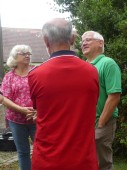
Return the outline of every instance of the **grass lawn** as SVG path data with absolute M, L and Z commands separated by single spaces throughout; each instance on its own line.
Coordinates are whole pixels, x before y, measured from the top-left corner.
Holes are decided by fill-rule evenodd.
M 127 170 L 127 160 L 116 158 L 114 158 L 114 170 Z M 18 163 L 16 162 L 14 163 L 11 164 L 11 165 L 0 167 L 0 170 L 19 170 Z
M 118 158 L 114 158 L 114 170 L 127 170 L 127 158 L 126 160 L 124 159 L 119 158 L 121 159 Z
M 1 170 L 19 170 L 18 163 L 16 162 L 14 163 L 13 163 L 9 165 L 5 166 L 1 166 L 0 169 Z

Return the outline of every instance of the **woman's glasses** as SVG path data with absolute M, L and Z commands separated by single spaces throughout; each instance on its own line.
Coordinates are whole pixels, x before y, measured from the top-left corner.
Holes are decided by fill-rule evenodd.
M 25 52 L 27 53 L 18 53 L 18 55 L 27 56 L 33 55 L 29 52 Z

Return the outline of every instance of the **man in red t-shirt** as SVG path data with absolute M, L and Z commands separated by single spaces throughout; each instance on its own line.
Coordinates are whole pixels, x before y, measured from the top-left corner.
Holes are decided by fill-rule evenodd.
M 37 109 L 37 117 L 36 121 L 37 129 L 35 137 L 32 160 L 32 170 L 98 170 L 98 163 L 96 154 L 95 139 L 95 132 L 94 128 L 96 111 L 96 106 L 99 94 L 99 90 L 98 75 L 97 70 L 91 64 L 87 63 L 79 58 L 74 52 L 70 50 L 70 47 L 74 42 L 75 37 L 72 32 L 72 24 L 64 19 L 58 18 L 50 21 L 45 24 L 42 29 L 44 41 L 47 49 L 50 55 L 49 60 L 45 62 L 38 67 L 32 70 L 29 74 L 28 81 L 29 81 L 31 97 L 33 102 L 34 108 Z

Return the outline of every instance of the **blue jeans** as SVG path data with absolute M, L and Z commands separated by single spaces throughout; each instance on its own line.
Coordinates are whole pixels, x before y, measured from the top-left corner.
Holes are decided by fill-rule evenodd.
M 36 129 L 35 124 L 27 124 L 29 125 L 23 124 L 19 124 L 9 121 L 8 121 L 10 129 L 11 129 L 14 141 L 17 149 L 18 157 L 19 162 L 20 170 L 31 170 L 31 164 L 30 153 L 30 149 L 29 136 L 30 136 L 33 142 L 34 138 L 35 132 Z

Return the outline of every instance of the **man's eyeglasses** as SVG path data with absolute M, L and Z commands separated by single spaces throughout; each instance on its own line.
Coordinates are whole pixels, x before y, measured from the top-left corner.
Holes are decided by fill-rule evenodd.
M 90 38 L 85 38 L 87 39 L 83 39 L 82 42 L 89 42 L 93 40 L 98 40 L 100 39 Z
M 27 56 L 33 55 L 29 52 L 25 52 L 27 53 L 18 53 L 18 55 L 26 56 L 29 55 Z

